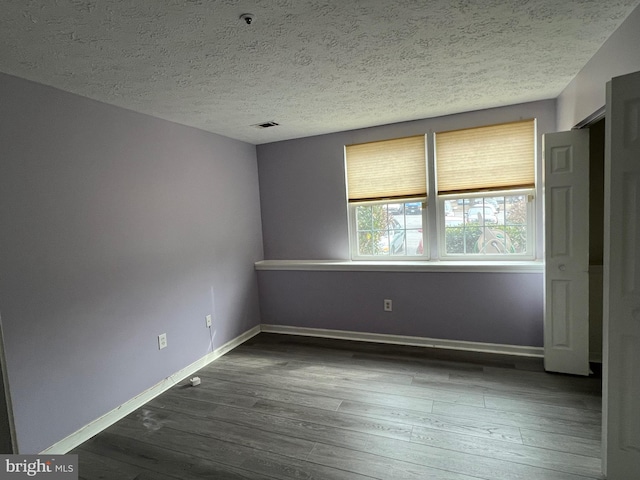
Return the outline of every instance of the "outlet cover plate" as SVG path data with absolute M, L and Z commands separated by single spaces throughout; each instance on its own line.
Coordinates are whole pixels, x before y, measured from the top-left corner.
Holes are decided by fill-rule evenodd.
M 206 326 L 208 327 L 211 327 L 212 325 L 212 316 L 210 313 L 208 316 L 207 314 L 205 318 L 206 322 Z
M 158 335 L 158 347 L 160 350 L 166 348 L 167 346 L 167 334 L 165 333 Z

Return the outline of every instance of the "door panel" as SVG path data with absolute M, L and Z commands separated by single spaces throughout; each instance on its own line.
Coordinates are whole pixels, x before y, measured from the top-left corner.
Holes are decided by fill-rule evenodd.
M 549 253 L 551 258 L 567 256 L 571 256 L 571 245 L 572 241 L 571 236 L 571 212 L 572 200 L 571 196 L 572 192 L 571 188 L 567 187 L 550 187 L 549 200 L 551 203 L 551 219 L 552 227 L 549 231 L 549 235 L 551 236 L 549 245 L 551 249 Z
M 622 250 L 622 256 L 626 259 L 622 264 L 622 286 L 625 295 L 640 295 L 637 276 L 640 271 L 640 266 L 638 263 L 640 257 L 637 253 L 638 246 L 640 245 L 640 239 L 638 236 L 638 211 L 640 211 L 640 196 L 638 193 L 638 188 L 640 181 L 638 174 L 627 174 L 624 179 L 624 185 L 622 191 L 623 198 L 622 207 L 622 218 L 625 225 L 624 231 Z
M 551 308 L 553 318 L 569 318 L 571 315 L 570 309 L 571 301 L 571 282 L 564 280 L 551 280 L 552 303 Z M 565 349 L 570 348 L 571 342 L 570 322 L 553 322 L 552 331 L 552 347 Z
M 548 134 L 544 136 L 545 184 L 545 304 L 545 369 L 549 371 L 583 375 L 589 375 L 588 296 L 589 180 L 589 138 L 587 130 Z
M 615 78 L 607 85 L 605 186 L 604 296 L 603 401 L 603 466 L 609 480 L 624 480 L 638 477 L 640 470 L 640 373 L 640 255 L 638 251 L 640 247 L 640 72 Z

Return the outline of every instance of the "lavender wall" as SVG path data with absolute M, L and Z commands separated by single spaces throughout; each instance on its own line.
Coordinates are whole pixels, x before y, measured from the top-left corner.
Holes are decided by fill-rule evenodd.
M 538 121 L 538 157 L 540 158 L 542 134 L 555 131 L 555 100 L 543 101 L 370 128 L 261 145 L 257 146 L 265 259 L 350 259 L 349 248 L 346 193 L 344 165 L 344 146 L 350 144 L 492 124 L 521 120 L 535 117 Z M 537 196 L 537 208 L 540 228 L 537 237 L 537 251 L 542 254 L 542 212 L 541 195 Z M 430 191 L 434 190 L 432 175 L 430 180 Z M 538 162 L 538 175 L 541 176 L 541 162 Z
M 420 273 L 295 271 L 259 271 L 259 280 L 263 323 L 268 324 L 386 334 L 390 334 L 513 345 L 542 346 L 543 337 L 542 324 L 543 285 L 540 274 L 525 273 Z M 384 312 L 382 306 L 385 298 L 393 299 L 393 312 Z
M 613 77 L 640 71 L 640 6 L 638 6 L 609 38 L 558 97 L 558 117 L 557 124 L 560 131 L 568 130 L 598 110 L 605 105 L 606 89 L 606 83 Z
M 257 278 L 252 263 L 263 258 L 255 146 L 107 105 L 13 77 L 0 74 L 0 89 L 3 95 L 0 123 L 0 306 L 6 349 L 6 359 L 20 453 L 37 453 L 259 323 Z M 214 313 L 213 346 L 204 319 L 207 313 Z M 157 334 L 168 334 L 168 348 L 158 351 Z
M 260 301 L 263 323 L 314 328 L 319 328 L 530 346 L 542 346 L 543 310 L 543 273 L 424 273 L 291 271 L 259 271 Z M 541 134 L 555 131 L 555 102 L 551 100 L 321 136 L 262 145 L 257 148 L 259 170 L 265 258 L 273 260 L 301 260 L 350 259 L 349 250 L 343 145 L 459 128 L 513 121 L 533 117 L 538 119 L 538 153 L 541 149 Z M 542 254 L 542 211 L 540 195 L 538 195 L 538 253 Z M 382 311 L 383 298 L 394 300 L 394 312 L 390 314 Z M 434 188 L 431 177 L 430 190 Z

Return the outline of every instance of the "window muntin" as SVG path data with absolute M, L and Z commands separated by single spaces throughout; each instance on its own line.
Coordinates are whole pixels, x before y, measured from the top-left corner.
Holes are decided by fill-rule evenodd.
M 424 250 L 423 217 L 423 199 L 416 199 L 400 203 L 396 202 L 362 202 L 350 204 L 351 225 L 355 226 L 352 233 L 352 257 L 356 259 L 399 259 L 422 258 Z

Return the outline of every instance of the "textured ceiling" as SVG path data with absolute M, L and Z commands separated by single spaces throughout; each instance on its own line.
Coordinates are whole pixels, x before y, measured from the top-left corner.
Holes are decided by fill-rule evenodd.
M 249 142 L 261 143 L 556 97 L 640 1 L 640 0 L 323 0 L 39 0 L 0 0 L 0 71 L 53 86 L 91 98 Z M 250 125 L 273 120 L 281 125 L 264 131 Z M 256 15 L 250 27 L 238 19 L 245 11 Z

